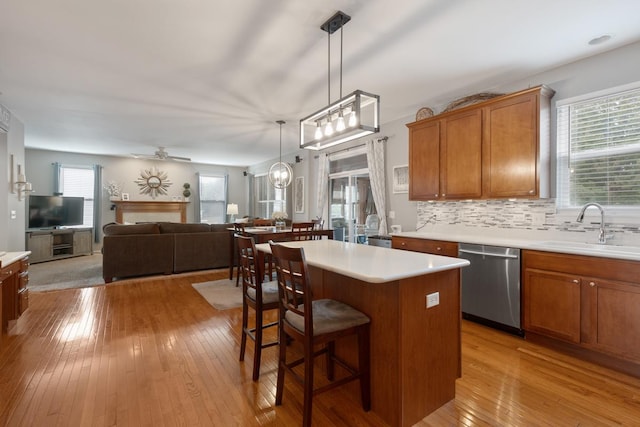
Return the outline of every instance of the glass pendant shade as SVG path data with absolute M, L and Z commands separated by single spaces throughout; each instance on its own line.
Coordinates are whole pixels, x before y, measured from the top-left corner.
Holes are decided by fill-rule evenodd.
M 293 172 L 291 167 L 289 164 L 282 162 L 277 162 L 271 166 L 268 174 L 268 178 L 270 182 L 275 188 L 280 189 L 284 188 L 291 184 Z
M 286 123 L 282 120 L 276 121 L 280 126 L 280 149 L 279 153 L 280 157 L 278 162 L 274 163 L 269 169 L 268 178 L 271 184 L 277 189 L 287 188 L 286 187 L 291 184 L 292 180 L 293 172 L 291 167 L 289 164 L 282 162 L 282 125 Z

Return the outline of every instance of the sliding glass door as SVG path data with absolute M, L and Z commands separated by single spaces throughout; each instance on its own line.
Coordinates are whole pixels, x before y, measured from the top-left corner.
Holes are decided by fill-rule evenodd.
M 334 231 L 334 239 L 342 241 L 366 243 L 365 224 L 367 216 L 375 212 L 371 191 L 368 170 L 360 170 L 341 173 L 330 176 L 330 189 L 329 193 L 330 203 L 330 211 L 329 211 L 331 227 Z

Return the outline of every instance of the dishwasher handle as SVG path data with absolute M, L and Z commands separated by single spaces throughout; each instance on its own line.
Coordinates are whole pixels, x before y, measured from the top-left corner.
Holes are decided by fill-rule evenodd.
M 486 256 L 501 258 L 518 259 L 519 257 L 518 255 L 504 254 L 489 253 L 485 252 L 466 249 L 459 249 L 459 253 L 463 253 L 470 254 Z

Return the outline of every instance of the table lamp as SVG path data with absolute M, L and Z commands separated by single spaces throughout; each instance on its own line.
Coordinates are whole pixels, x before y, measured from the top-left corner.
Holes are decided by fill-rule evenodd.
M 227 215 L 230 215 L 230 222 L 234 223 L 233 222 L 235 221 L 235 215 L 239 214 L 238 213 L 238 205 L 233 203 L 229 203 L 227 206 Z

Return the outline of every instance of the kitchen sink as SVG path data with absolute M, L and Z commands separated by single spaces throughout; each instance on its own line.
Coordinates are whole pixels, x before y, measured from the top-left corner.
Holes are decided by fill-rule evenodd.
M 542 241 L 531 245 L 531 247 L 565 250 L 586 251 L 584 252 L 598 253 L 605 254 L 603 253 L 620 254 L 633 254 L 640 255 L 640 247 L 590 243 L 561 241 Z

